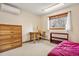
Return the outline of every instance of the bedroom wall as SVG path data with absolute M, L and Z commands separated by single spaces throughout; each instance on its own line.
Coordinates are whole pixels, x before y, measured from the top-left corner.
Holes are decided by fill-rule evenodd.
M 64 30 L 54 30 L 48 31 L 48 16 L 52 16 L 53 15 L 58 14 L 68 11 L 72 10 L 71 11 L 72 18 L 71 16 L 72 20 L 72 30 L 69 34 L 69 36 L 70 34 L 69 39 L 76 42 L 79 42 L 79 31 L 78 33 L 79 29 L 79 22 L 78 24 L 79 20 L 79 4 L 75 4 L 77 5 L 73 5 L 67 8 L 66 8 L 59 10 L 58 10 L 54 12 L 52 12 L 49 14 L 41 16 L 41 20 L 42 28 L 46 30 L 44 31 L 47 31 L 48 38 L 47 36 L 48 40 L 49 38 L 49 34 L 51 31 L 54 32 L 52 31 L 57 32 L 67 32 Z
M 35 31 L 35 27 L 38 26 L 39 26 L 40 20 L 39 22 L 40 18 L 40 17 L 32 14 L 32 13 L 22 10 L 21 13 L 22 14 L 16 15 L 5 12 L 0 11 L 0 24 L 7 24 L 18 25 L 22 25 L 22 41 L 25 42 L 23 41 L 28 41 L 29 39 L 29 32 L 33 31 L 34 29 Z

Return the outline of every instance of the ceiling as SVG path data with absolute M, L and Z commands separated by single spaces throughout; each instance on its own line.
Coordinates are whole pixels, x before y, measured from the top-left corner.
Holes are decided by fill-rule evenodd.
M 53 6 L 59 3 L 10 3 L 10 4 L 15 6 L 24 10 L 32 13 L 38 15 L 42 15 L 47 13 L 49 12 L 45 12 L 41 10 L 45 8 L 46 8 L 52 5 Z M 67 5 L 69 4 L 64 4 Z

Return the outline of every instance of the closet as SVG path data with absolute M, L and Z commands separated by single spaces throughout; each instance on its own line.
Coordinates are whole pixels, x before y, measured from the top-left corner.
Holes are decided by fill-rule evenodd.
M 4 24 L 0 24 L 0 52 L 6 51 L 10 49 L 11 49 L 22 46 L 22 26 L 20 25 L 10 25 Z

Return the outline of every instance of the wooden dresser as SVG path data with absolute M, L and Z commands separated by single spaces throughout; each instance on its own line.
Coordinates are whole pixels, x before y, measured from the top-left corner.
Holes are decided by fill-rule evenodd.
M 6 51 L 10 49 L 22 46 L 22 26 L 18 25 L 12 25 L 0 24 L 0 52 Z

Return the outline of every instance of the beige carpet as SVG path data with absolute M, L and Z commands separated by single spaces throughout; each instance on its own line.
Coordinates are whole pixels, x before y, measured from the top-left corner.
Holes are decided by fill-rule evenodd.
M 48 52 L 57 45 L 55 44 L 53 44 L 48 41 L 44 40 L 39 40 L 41 41 L 36 41 L 36 43 L 31 42 L 27 43 L 24 43 L 22 47 L 21 47 L 14 49 L 1 53 L 0 52 L 0 56 L 47 56 Z

